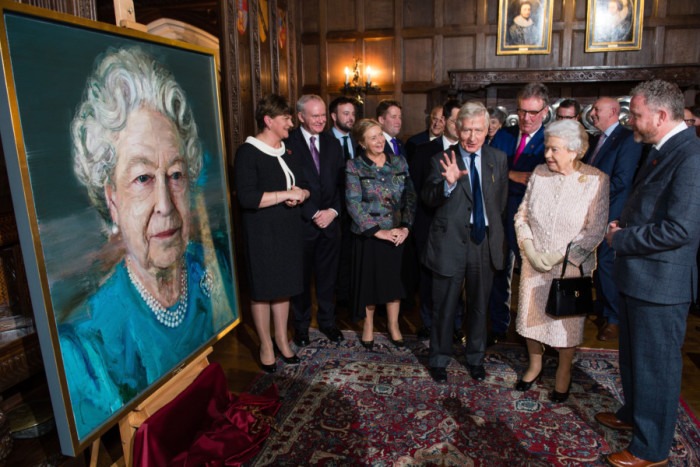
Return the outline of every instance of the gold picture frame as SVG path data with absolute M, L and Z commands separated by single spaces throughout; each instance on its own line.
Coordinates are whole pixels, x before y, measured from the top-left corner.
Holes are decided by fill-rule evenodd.
M 642 42 L 642 31 L 644 4 L 644 0 L 588 0 L 586 27 L 586 52 L 608 52 L 640 50 Z
M 549 54 L 551 50 L 553 0 L 499 0 L 498 40 L 497 45 L 497 55 L 540 54 Z

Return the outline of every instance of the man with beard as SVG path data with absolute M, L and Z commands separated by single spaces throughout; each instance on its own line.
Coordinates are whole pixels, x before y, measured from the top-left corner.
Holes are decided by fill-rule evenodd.
M 682 353 L 689 305 L 697 296 L 697 266 L 695 260 L 700 240 L 700 141 L 683 120 L 684 95 L 676 84 L 654 79 L 637 85 L 631 92 L 629 122 L 634 132 L 635 141 L 653 145 L 638 172 L 630 194 L 618 220 L 610 221 L 605 239 L 615 252 L 614 275 L 620 295 L 620 341 L 619 364 L 625 404 L 616 412 L 602 412 L 595 415 L 596 421 L 609 428 L 633 432 L 628 448 L 606 456 L 612 466 L 660 466 L 667 465 L 676 425 L 682 376 Z

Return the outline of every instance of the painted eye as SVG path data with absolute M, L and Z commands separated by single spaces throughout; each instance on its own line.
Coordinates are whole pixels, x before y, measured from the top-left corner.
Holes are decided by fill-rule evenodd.
M 135 180 L 137 183 L 144 184 L 150 181 L 152 177 L 148 175 L 144 174 L 137 176 Z

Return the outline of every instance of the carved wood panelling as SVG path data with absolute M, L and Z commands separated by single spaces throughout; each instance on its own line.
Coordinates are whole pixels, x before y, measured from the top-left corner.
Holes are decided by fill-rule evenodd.
M 44 8 L 59 12 L 70 14 L 93 20 L 97 19 L 96 7 L 95 0 L 30 0 L 18 2 L 19 3 L 27 4 Z

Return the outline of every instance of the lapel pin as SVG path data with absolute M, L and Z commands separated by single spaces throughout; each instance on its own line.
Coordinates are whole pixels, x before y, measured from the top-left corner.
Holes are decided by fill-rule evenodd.
M 581 183 L 585 183 L 587 180 L 587 176 L 585 175 L 581 175 L 578 179 L 579 182 Z

